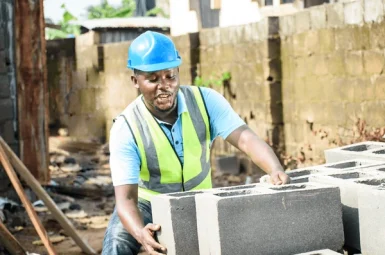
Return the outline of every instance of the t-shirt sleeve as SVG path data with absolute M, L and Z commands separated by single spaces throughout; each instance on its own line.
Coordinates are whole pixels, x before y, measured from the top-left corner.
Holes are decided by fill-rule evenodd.
M 139 180 L 140 166 L 140 157 L 139 150 L 137 146 L 130 130 L 127 124 L 122 116 L 117 118 L 110 131 L 110 139 L 109 143 L 110 153 L 110 164 L 112 180 L 114 186 L 129 184 L 138 184 Z
M 204 99 L 210 120 L 211 132 L 212 136 L 212 140 L 219 136 L 225 139 L 235 130 L 239 127 L 246 124 L 237 113 L 233 109 L 230 104 L 221 94 L 214 90 L 209 88 L 200 88 L 202 92 L 203 99 Z

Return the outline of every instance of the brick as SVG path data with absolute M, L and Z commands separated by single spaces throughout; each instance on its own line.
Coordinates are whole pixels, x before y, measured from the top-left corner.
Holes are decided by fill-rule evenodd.
M 315 30 L 326 28 L 326 9 L 324 5 L 320 5 L 322 6 L 313 7 L 311 11 L 310 12 L 310 16 L 311 28 Z
M 343 50 L 339 50 L 334 52 L 330 55 L 328 64 L 329 66 L 329 72 L 332 74 L 340 77 L 345 75 L 346 72 L 345 67 L 345 53 Z M 336 95 L 338 93 L 331 93 Z
M 3 98 L 10 97 L 10 87 L 9 80 L 7 74 L 0 74 L 0 98 Z
M 355 1 L 347 2 L 343 3 L 344 11 L 344 20 L 346 24 L 351 25 L 362 25 L 364 20 L 363 9 L 363 2 L 362 0 L 359 0 Z
M 381 176 L 385 177 L 385 172 L 367 171 L 350 171 L 346 172 L 321 176 L 319 175 L 310 177 L 308 181 L 331 185 L 339 187 L 341 195 L 341 199 L 343 214 L 343 219 L 345 238 L 345 245 L 360 250 L 361 248 L 360 242 L 359 219 L 358 199 L 357 196 L 358 185 L 356 181 Z
M 305 184 L 297 185 L 293 184 L 279 187 L 270 187 L 265 191 L 257 189 L 215 194 L 198 194 L 195 198 L 196 203 L 199 246 L 200 255 L 213 254 L 255 254 L 255 250 L 260 254 L 294 254 L 314 250 L 326 248 L 337 250 L 341 248 L 344 242 L 339 188 L 316 184 Z M 290 223 L 290 228 L 282 228 L 283 222 Z M 201 246 L 201 239 L 204 243 Z
M 0 107 L 1 111 L 0 118 L 0 122 L 6 120 L 11 120 L 14 116 L 13 112 L 14 112 L 12 101 L 11 99 L 0 99 Z
M 346 72 L 351 75 L 354 76 L 358 76 L 362 74 L 363 72 L 363 61 L 362 52 L 360 51 L 352 52 L 354 51 L 350 52 L 347 52 L 345 56 L 345 60 Z
M 300 33 L 308 31 L 310 28 L 310 12 L 308 11 L 301 11 L 294 15 L 295 19 L 296 33 Z
M 356 158 L 366 159 L 367 154 L 363 154 L 362 152 L 385 148 L 385 143 L 381 142 L 371 142 L 367 141 L 367 142 L 356 143 L 352 145 L 349 145 L 336 148 L 329 149 L 324 151 L 325 157 L 327 163 L 332 163 L 340 161 L 348 160 L 352 160 Z
M 364 6 L 364 21 L 368 23 L 371 22 L 377 22 L 383 19 L 384 11 L 384 6 L 382 0 L 363 0 Z
M 381 100 L 381 99 L 385 98 L 385 77 L 384 75 L 380 75 L 382 76 L 377 77 L 375 81 L 375 97 L 377 100 Z
M 359 217 L 360 227 L 359 227 L 361 239 L 361 250 L 362 254 L 385 254 L 385 244 L 384 240 L 385 232 L 385 223 L 384 219 L 385 211 L 385 179 L 377 178 L 375 179 L 359 182 L 360 184 L 358 192 L 358 199 Z
M 304 253 L 298 254 L 296 255 L 338 255 L 338 254 L 340 255 L 340 253 L 333 251 L 329 249 L 321 249 L 323 250 L 318 250 Z
M 335 47 L 335 35 L 334 30 L 330 29 L 320 29 L 318 32 L 319 47 L 320 53 L 330 53 L 334 51 Z
M 0 134 L 4 139 L 7 143 L 12 143 L 16 142 L 16 132 L 14 129 L 13 125 L 13 121 L 11 120 L 9 120 L 1 124 L 0 125 Z
M 280 34 L 284 36 L 290 36 L 292 35 L 296 32 L 295 17 L 294 15 L 287 15 L 285 16 L 280 16 L 279 19 L 280 30 Z
M 355 44 L 354 39 L 354 35 L 351 30 L 352 29 L 346 28 L 342 29 L 336 29 L 335 32 L 335 46 L 336 50 L 343 50 L 345 51 L 354 49 Z
M 383 49 L 385 48 L 385 33 L 383 32 L 384 30 L 384 22 L 380 23 L 373 23 L 370 27 L 370 47 L 374 49 L 378 48 Z
M 7 67 L 5 63 L 6 63 L 6 59 L 5 50 L 1 50 L 0 48 L 0 74 L 5 73 L 8 71 L 7 68 Z
M 0 27 L 0 50 L 4 49 L 5 47 L 5 32 L 4 28 Z
M 327 27 L 332 28 L 342 27 L 344 24 L 344 11 L 343 4 L 341 3 L 336 3 L 334 4 L 326 5 L 326 13 Z

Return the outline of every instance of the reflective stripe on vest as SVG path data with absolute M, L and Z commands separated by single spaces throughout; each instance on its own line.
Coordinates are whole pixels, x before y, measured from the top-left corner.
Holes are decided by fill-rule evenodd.
M 201 93 L 198 87 L 188 86 L 181 86 L 180 89 L 185 98 L 188 111 L 181 114 L 184 157 L 184 162 L 183 166 L 178 157 L 176 152 L 162 129 L 151 113 L 148 110 L 140 97 L 133 102 L 129 116 L 125 116 L 129 126 L 133 134 L 140 152 L 141 160 L 141 167 L 139 189 L 139 196 L 144 199 L 149 200 L 154 194 L 164 193 L 179 192 L 185 190 L 207 189 L 212 187 L 211 180 L 210 155 L 209 145 L 210 143 L 210 132 L 209 119 Z

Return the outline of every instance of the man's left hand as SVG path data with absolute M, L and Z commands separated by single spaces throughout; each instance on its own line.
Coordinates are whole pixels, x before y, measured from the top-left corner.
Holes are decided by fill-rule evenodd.
M 289 184 L 290 182 L 290 178 L 285 172 L 281 171 L 275 171 L 270 174 L 270 183 L 274 185 L 278 185 Z

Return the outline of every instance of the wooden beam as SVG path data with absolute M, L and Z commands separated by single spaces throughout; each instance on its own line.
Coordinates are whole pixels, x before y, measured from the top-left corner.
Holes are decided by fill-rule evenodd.
M 26 254 L 26 251 L 25 250 L 16 239 L 8 230 L 1 220 L 0 221 L 0 243 L 2 243 L 10 254 L 13 255 L 22 255 Z
M 43 0 L 30 1 L 20 0 L 15 0 L 15 42 L 16 55 L 17 85 L 18 119 L 20 150 L 20 157 L 35 177 L 42 183 L 48 183 L 50 178 L 49 174 L 48 139 L 48 94 L 47 83 L 46 58 L 45 25 L 43 7 Z
M 52 199 L 33 176 L 23 163 L 11 149 L 0 135 L 0 145 L 5 151 L 10 161 L 15 168 L 15 169 L 21 177 L 29 186 L 34 192 L 44 203 L 46 207 L 50 210 L 52 214 L 62 227 L 65 231 L 86 254 L 97 254 L 78 234 L 72 224 L 68 219 L 58 207 Z
M 49 239 L 47 233 L 39 219 L 31 203 L 28 199 L 18 178 L 2 146 L 0 146 L 0 160 L 13 186 L 24 206 L 30 219 L 43 243 L 47 250 L 49 255 L 55 255 L 56 253 L 54 249 L 52 244 Z

